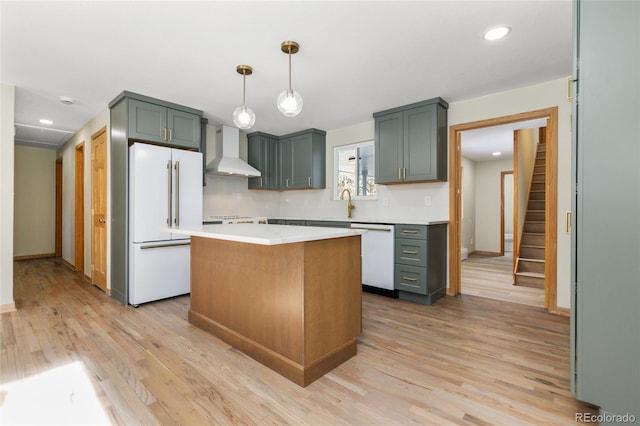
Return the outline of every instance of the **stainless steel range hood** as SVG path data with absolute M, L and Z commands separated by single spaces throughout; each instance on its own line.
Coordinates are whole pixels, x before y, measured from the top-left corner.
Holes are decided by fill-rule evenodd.
M 216 128 L 215 141 L 215 148 L 216 154 L 214 159 L 207 165 L 206 170 L 208 174 L 254 177 L 260 177 L 262 173 L 239 158 L 239 129 L 227 126 L 221 126 Z

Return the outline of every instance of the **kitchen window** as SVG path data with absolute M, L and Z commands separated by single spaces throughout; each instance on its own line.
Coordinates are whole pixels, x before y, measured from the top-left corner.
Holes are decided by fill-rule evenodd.
M 366 200 L 373 200 L 377 199 L 377 188 L 375 182 L 375 158 L 374 141 L 368 141 L 334 148 L 334 199 L 338 200 L 344 189 L 349 189 L 353 199 Z

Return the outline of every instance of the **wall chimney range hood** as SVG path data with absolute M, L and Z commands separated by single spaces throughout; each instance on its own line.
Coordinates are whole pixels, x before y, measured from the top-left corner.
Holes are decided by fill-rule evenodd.
M 221 126 L 216 128 L 215 141 L 215 158 L 207 165 L 206 170 L 208 174 L 225 175 L 251 177 L 260 177 L 262 173 L 239 158 L 239 129 L 227 126 Z

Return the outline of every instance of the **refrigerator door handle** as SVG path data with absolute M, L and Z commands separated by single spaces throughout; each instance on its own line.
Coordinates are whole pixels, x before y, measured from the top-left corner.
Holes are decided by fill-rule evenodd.
M 172 177 L 171 164 L 171 160 L 169 160 L 167 164 L 168 184 L 168 201 L 167 199 L 168 210 L 167 223 L 170 228 L 172 224 Z
M 182 246 L 186 246 L 190 245 L 190 242 L 183 242 L 179 243 L 175 243 L 169 244 L 170 243 L 162 244 L 158 244 L 144 245 L 140 246 L 141 251 L 142 250 L 149 249 L 162 248 L 171 247 Z
M 180 172 L 179 161 L 175 161 L 175 189 L 176 194 L 175 201 L 175 226 L 179 228 L 180 222 L 179 214 L 180 212 Z

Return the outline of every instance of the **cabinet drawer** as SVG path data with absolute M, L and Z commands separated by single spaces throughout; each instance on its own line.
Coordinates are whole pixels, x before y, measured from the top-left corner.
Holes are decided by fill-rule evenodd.
M 406 265 L 396 264 L 395 267 L 395 289 L 425 295 L 427 294 L 427 268 L 415 267 Z
M 350 222 L 332 221 L 306 220 L 306 226 L 323 227 L 344 228 L 348 228 L 352 227 Z
M 285 224 L 288 225 L 301 226 L 305 226 L 306 224 L 305 220 L 291 220 L 287 219 L 286 221 L 285 219 Z
M 427 225 L 414 225 L 398 224 L 395 228 L 395 234 L 396 238 L 405 238 L 425 240 L 427 239 Z
M 406 265 L 421 267 L 427 267 L 427 244 L 426 240 L 420 240 L 400 238 L 396 238 L 395 243 L 395 262 Z

